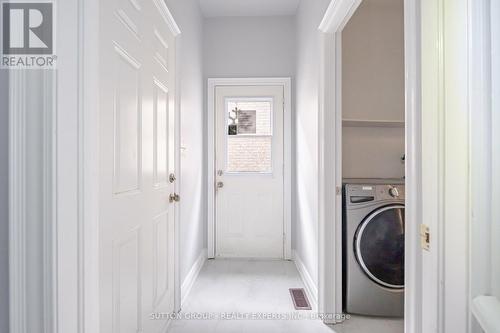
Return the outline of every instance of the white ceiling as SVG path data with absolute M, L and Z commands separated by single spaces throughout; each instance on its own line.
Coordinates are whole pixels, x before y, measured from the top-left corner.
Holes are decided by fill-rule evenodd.
M 199 0 L 203 13 L 205 17 L 237 16 L 277 16 L 294 15 L 297 9 L 300 0 Z

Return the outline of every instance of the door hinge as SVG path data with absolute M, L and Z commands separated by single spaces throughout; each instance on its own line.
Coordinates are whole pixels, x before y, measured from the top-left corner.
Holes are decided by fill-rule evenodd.
M 421 246 L 423 250 L 428 251 L 430 251 L 430 230 L 429 226 L 425 225 L 426 224 L 421 224 L 420 229 Z

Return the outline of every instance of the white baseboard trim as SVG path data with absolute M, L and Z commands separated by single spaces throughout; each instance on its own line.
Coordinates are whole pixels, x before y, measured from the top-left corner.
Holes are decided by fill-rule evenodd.
M 293 252 L 293 260 L 295 264 L 305 286 L 305 290 L 314 311 L 318 309 L 318 289 L 311 276 L 307 270 L 303 262 L 300 257 L 294 249 Z
M 207 249 L 203 249 L 184 280 L 181 286 L 181 308 L 185 302 L 204 264 L 207 259 Z

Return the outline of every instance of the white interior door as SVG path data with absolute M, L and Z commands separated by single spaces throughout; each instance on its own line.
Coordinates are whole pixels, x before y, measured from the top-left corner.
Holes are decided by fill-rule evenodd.
M 152 0 L 113 0 L 100 2 L 100 138 L 100 304 L 101 332 L 159 332 L 167 322 L 163 320 L 151 320 L 150 313 L 171 313 L 174 308 L 174 218 L 175 202 L 169 202 L 169 197 L 174 191 L 174 179 L 168 176 L 175 171 L 175 148 L 174 144 L 175 126 L 174 112 L 175 56 L 175 38 Z
M 284 90 L 283 86 L 217 86 L 215 93 L 216 119 L 216 183 L 216 257 L 227 257 L 284 258 L 284 217 L 283 213 L 284 157 L 283 114 Z

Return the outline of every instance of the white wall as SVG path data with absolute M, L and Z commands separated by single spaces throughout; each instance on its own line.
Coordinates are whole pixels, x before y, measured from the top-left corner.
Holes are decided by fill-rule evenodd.
M 293 16 L 276 16 L 272 17 L 228 17 L 206 18 L 204 29 L 204 65 L 205 77 L 293 77 L 295 73 L 295 33 Z
M 181 284 L 201 252 L 206 246 L 205 228 L 206 220 L 205 200 L 203 162 L 204 147 L 203 128 L 204 115 L 203 96 L 203 62 L 202 43 L 203 17 L 197 0 L 165 0 L 181 31 L 180 55 L 181 61 L 180 75 L 181 79 L 181 144 L 184 148 L 181 157 L 181 198 L 180 205 L 181 213 L 180 228 Z
M 358 8 L 342 32 L 342 111 L 344 119 L 381 120 L 404 121 L 405 104 L 404 79 L 404 17 L 403 0 L 363 0 Z M 400 159 L 405 150 L 405 133 L 403 128 L 359 127 L 343 127 L 343 178 L 400 178 L 404 176 L 404 165 Z
M 343 178 L 400 178 L 404 177 L 405 171 L 405 166 L 401 158 L 405 151 L 405 128 L 365 127 L 344 127 L 343 130 L 342 172 Z
M 491 85 L 492 95 L 491 105 L 493 110 L 500 110 L 500 57 L 497 55 L 500 55 L 500 20 L 496 19 L 491 19 L 491 49 L 492 55 L 491 59 L 492 79 Z M 492 205 L 491 241 L 491 252 L 492 258 L 491 281 L 493 281 L 491 289 L 491 293 L 500 299 L 500 243 L 496 237 L 500 232 L 500 205 Z M 500 154 L 497 148 L 492 155 L 492 171 L 492 202 L 496 203 L 500 201 Z M 492 146 L 496 147 L 500 146 L 500 114 L 497 112 L 493 112 L 493 117 L 491 118 L 492 126 Z M 486 11 L 493 13 L 493 18 L 498 18 L 500 11 L 500 4 L 498 1 L 491 4 L 491 8 Z
M 396 120 L 404 120 L 405 101 L 404 96 L 404 33 L 403 0 L 363 0 L 360 5 L 342 31 L 342 97 L 343 117 L 349 119 Z
M 330 0 L 302 0 L 299 6 L 296 18 L 297 44 L 295 51 L 297 55 L 296 80 L 296 157 L 295 162 L 296 166 L 295 215 L 294 241 L 296 253 L 301 259 L 316 285 L 318 280 L 318 133 L 319 74 L 320 44 L 318 27 L 329 4 Z
M 9 107 L 8 90 L 8 75 L 6 70 L 0 70 L 0 333 L 5 333 L 9 332 L 9 291 L 8 278 L 9 274 L 8 259 L 8 131 L 8 111 Z

